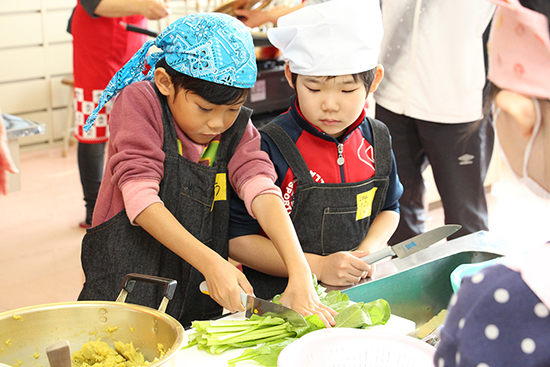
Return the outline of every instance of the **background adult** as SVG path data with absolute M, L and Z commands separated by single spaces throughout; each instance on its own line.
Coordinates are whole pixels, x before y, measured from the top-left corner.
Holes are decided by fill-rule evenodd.
M 389 244 L 394 244 L 423 232 L 425 219 L 425 186 L 422 172 L 430 163 L 443 206 L 446 223 L 461 224 L 462 229 L 449 238 L 454 238 L 488 228 L 487 205 L 483 183 L 485 179 L 493 148 L 494 134 L 490 123 L 481 124 L 475 133 L 471 134 L 471 126 L 482 117 L 482 93 L 486 78 L 485 74 L 482 36 L 493 14 L 494 4 L 477 0 L 451 1 L 425 0 L 385 0 L 381 3 L 384 22 L 384 38 L 381 49 L 380 63 L 384 66 L 387 76 L 374 95 L 377 102 L 375 116 L 388 126 L 392 136 L 399 177 L 404 187 L 404 193 L 400 200 L 401 217 L 399 226 Z
M 434 359 L 434 365 L 447 367 L 504 366 L 541 367 L 550 365 L 550 284 L 549 280 L 550 242 L 521 255 L 511 256 L 501 259 L 499 264 L 488 267 L 470 277 L 464 279 L 456 295 L 452 299 Z M 544 0 L 505 0 L 490 0 L 499 5 L 494 17 L 489 44 L 489 79 L 494 85 L 495 128 L 502 150 L 513 172 L 536 194 L 548 200 L 550 196 L 550 91 L 550 31 L 548 20 L 550 13 L 550 3 Z
M 143 28 L 147 27 L 147 19 L 156 20 L 167 16 L 171 10 L 162 1 L 152 0 L 79 0 L 69 21 L 68 30 L 73 35 L 73 62 L 75 117 L 76 125 L 75 136 L 79 142 L 77 151 L 78 163 L 86 208 L 86 218 L 79 225 L 84 228 L 90 227 L 94 208 L 103 175 L 105 144 L 109 135 L 108 129 L 109 105 L 101 111 L 96 123 L 90 131 L 84 132 L 83 127 L 87 118 L 97 105 L 100 95 L 112 77 L 146 41 L 147 36 L 125 30 L 120 21 Z

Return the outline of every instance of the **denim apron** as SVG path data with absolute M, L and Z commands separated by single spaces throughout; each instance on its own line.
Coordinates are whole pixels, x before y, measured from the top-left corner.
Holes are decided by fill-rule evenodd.
M 372 222 L 384 205 L 392 164 L 390 137 L 387 127 L 378 120 L 368 119 L 373 131 L 373 144 L 376 168 L 374 176 L 366 181 L 347 183 L 315 183 L 308 167 L 296 145 L 280 125 L 271 123 L 262 127 L 261 131 L 267 134 L 275 143 L 289 165 L 298 182 L 293 207 L 290 215 L 304 252 L 325 255 L 341 251 L 348 251 L 356 249 L 365 237 Z M 283 292 L 287 284 L 287 278 L 275 277 L 244 267 L 244 272 L 254 288 L 255 294 L 259 297 L 268 299 Z
M 108 221 L 88 230 L 83 240 L 81 258 L 86 280 L 78 300 L 115 300 L 120 290 L 124 276 L 129 273 L 138 273 L 175 279 L 178 283 L 174 297 L 168 304 L 166 312 L 180 321 L 184 327 L 189 327 L 192 320 L 210 319 L 222 314 L 222 307 L 209 297 L 199 292 L 199 284 L 205 279 L 200 272 L 155 239 L 141 227 L 132 225 L 124 210 Z M 166 154 L 164 164 L 164 177 L 160 184 L 159 195 L 165 206 L 192 235 L 226 259 L 228 255 L 229 200 L 232 189 L 227 179 L 227 165 L 241 139 L 249 120 L 251 111 L 243 106 L 235 122 L 222 136 L 213 167 L 190 161 L 179 154 L 176 131 L 165 97 L 156 91 L 163 110 L 164 139 L 163 150 Z M 149 283 L 139 283 L 133 292 L 128 295 L 127 302 L 158 308 L 162 298 L 162 290 Z

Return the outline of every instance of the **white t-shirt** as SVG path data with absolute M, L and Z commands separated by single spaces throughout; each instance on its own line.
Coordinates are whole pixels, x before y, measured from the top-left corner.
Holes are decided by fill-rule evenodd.
M 447 123 L 457 123 L 475 121 L 482 117 L 482 91 L 486 79 L 485 74 L 482 36 L 494 12 L 495 6 L 487 0 L 465 0 L 453 1 L 431 0 L 382 0 L 382 8 L 384 35 L 379 60 L 385 70 L 385 76 L 374 96 L 378 104 L 392 112 L 428 121 Z

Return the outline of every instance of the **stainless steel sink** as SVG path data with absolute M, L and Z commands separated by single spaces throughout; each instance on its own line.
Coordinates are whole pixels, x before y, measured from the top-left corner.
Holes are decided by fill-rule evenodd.
M 355 286 L 346 288 L 327 287 L 328 290 L 337 289 L 349 296 L 352 301 L 359 302 L 368 302 L 381 298 L 389 302 L 393 314 L 412 320 L 419 327 L 428 321 L 442 310 L 446 309 L 453 292 L 450 280 L 450 274 L 458 265 L 481 262 L 512 253 L 511 245 L 504 239 L 490 232 L 481 231 L 449 241 L 437 244 L 403 259 L 399 259 L 378 263 L 374 277 Z

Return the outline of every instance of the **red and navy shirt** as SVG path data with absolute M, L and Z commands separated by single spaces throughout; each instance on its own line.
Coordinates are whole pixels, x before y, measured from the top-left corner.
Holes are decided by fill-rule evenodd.
M 291 108 L 286 112 L 280 115 L 271 122 L 280 125 L 294 142 L 302 155 L 309 169 L 314 181 L 321 183 L 341 183 L 360 182 L 373 178 L 375 171 L 372 132 L 364 111 L 360 116 L 348 129 L 346 133 L 338 139 L 334 138 L 308 122 L 301 113 L 297 105 L 297 101 L 294 96 L 291 101 Z M 267 152 L 275 167 L 278 177 L 275 184 L 281 188 L 285 206 L 288 212 L 292 211 L 293 197 L 297 183 L 293 173 L 285 159 L 272 139 L 260 130 L 262 138 L 262 150 Z M 245 235 L 258 233 L 260 228 L 257 222 L 249 216 L 240 199 L 236 198 L 232 202 L 230 233 L 231 238 Z M 395 160 L 392 153 L 392 168 L 385 200 L 382 210 L 393 210 L 399 213 L 399 205 L 398 201 L 403 191 L 397 175 Z M 337 162 L 339 157 L 344 157 L 344 164 L 339 166 Z M 340 144 L 343 149 L 339 152 Z

